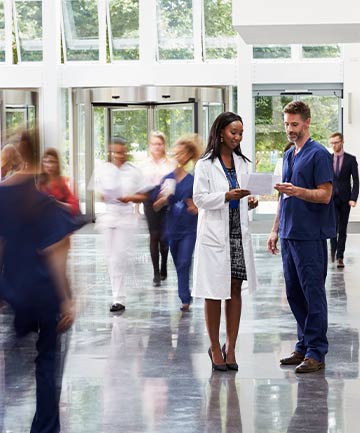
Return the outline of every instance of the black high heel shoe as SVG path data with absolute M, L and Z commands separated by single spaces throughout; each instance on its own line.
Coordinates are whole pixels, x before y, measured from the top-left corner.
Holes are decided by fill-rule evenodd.
M 238 365 L 235 361 L 235 363 L 226 363 L 226 344 L 224 344 L 222 348 L 222 352 L 224 360 L 226 364 L 228 370 L 238 371 Z
M 212 365 L 212 370 L 215 371 L 227 371 L 227 365 L 225 364 L 215 364 L 213 361 L 212 355 L 211 348 L 208 349 L 208 354 L 210 358 Z

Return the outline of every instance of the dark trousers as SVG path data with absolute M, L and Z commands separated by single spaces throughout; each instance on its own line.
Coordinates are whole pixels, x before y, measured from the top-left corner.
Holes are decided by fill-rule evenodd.
M 286 291 L 288 302 L 297 322 L 297 329 L 298 341 L 295 347 L 296 351 L 319 361 L 323 361 L 328 350 L 327 329 L 327 304 L 325 288 L 325 282 L 327 271 L 327 247 L 326 240 L 310 241 L 304 241 L 281 239 L 281 247 Z
M 331 249 L 331 254 L 335 257 L 336 253 L 336 259 L 343 259 L 344 255 L 346 241 L 347 235 L 347 227 L 349 218 L 350 210 L 350 206 L 348 202 L 344 202 L 340 201 L 336 195 L 334 198 L 334 204 L 336 216 L 336 227 L 337 237 L 330 239 Z
M 66 350 L 61 346 L 66 341 L 67 335 L 59 335 L 57 331 L 58 317 L 57 309 L 52 311 L 43 311 L 15 311 L 15 325 L 17 333 L 20 337 L 30 332 L 37 331 L 37 338 L 36 345 L 37 355 L 35 361 L 36 389 L 36 409 L 31 428 L 30 433 L 60 433 L 59 405 L 63 367 Z
M 183 238 L 170 241 L 170 249 L 176 269 L 178 281 L 178 294 L 183 304 L 189 304 L 191 301 L 191 296 L 189 288 L 190 272 L 192 260 L 192 256 L 194 249 L 196 237 L 196 233 L 192 233 L 184 236 Z

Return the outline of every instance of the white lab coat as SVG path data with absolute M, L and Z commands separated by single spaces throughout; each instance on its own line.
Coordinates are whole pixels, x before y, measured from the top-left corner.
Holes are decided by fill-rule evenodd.
M 193 286 L 192 297 L 223 300 L 231 298 L 231 268 L 229 226 L 229 203 L 225 201 L 225 194 L 229 189 L 229 184 L 219 159 L 216 158 L 213 162 L 209 159 L 200 159 L 195 166 L 195 173 L 193 193 L 194 204 L 199 208 L 196 242 L 194 256 Z M 240 214 L 243 248 L 247 274 L 247 282 L 250 289 L 254 289 L 256 285 L 256 278 L 254 258 L 252 247 L 251 235 L 248 229 L 248 198 L 246 197 L 240 200 Z M 247 173 L 247 163 L 239 156 L 233 153 L 238 182 L 241 188 L 241 173 Z

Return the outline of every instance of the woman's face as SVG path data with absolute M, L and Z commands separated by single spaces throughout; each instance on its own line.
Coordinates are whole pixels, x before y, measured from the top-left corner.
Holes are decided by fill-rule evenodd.
M 232 151 L 239 145 L 242 140 L 243 136 L 243 127 L 242 123 L 238 120 L 233 122 L 232 122 L 226 126 L 226 127 L 221 130 L 221 137 L 223 138 L 222 147 Z
M 179 165 L 183 166 L 185 165 L 191 160 L 192 156 L 191 152 L 189 152 L 185 146 L 181 145 L 177 145 L 176 147 L 175 145 L 173 152 L 175 160 L 177 161 Z
M 56 158 L 52 156 L 48 155 L 44 157 L 42 163 L 44 172 L 49 175 L 55 175 L 59 174 L 59 164 L 57 158 Z
M 165 156 L 165 144 L 163 140 L 159 137 L 154 136 L 150 138 L 149 147 L 150 155 L 154 158 L 161 158 Z

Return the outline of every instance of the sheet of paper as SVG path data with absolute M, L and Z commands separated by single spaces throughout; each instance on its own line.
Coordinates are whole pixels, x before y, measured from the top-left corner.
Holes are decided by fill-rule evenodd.
M 268 195 L 273 194 L 274 190 L 274 184 L 281 182 L 281 176 L 274 175 L 270 173 L 252 173 L 250 174 L 241 174 L 241 188 L 250 190 L 252 195 Z

